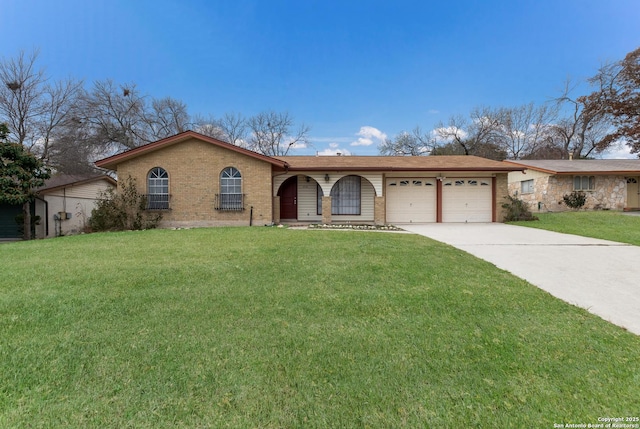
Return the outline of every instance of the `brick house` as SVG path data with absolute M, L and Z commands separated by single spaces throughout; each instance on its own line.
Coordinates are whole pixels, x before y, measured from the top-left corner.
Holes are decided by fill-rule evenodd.
M 498 222 L 503 220 L 502 204 L 507 192 L 507 173 L 521 168 L 504 163 L 472 156 L 394 157 L 364 156 L 302 156 L 270 157 L 191 131 L 187 131 L 95 162 L 97 166 L 117 172 L 120 183 L 130 175 L 148 196 L 149 210 L 163 211 L 162 227 L 235 225 L 264 225 L 284 221 L 322 223 L 346 222 L 379 224 L 421 222 Z
M 563 196 L 575 191 L 584 191 L 587 197 L 585 209 L 640 210 L 639 189 L 638 185 L 640 178 L 640 159 L 602 160 L 529 160 L 507 161 L 511 164 L 524 170 L 509 173 L 509 194 L 514 195 L 528 203 L 532 211 L 562 211 L 567 209 L 563 202 Z

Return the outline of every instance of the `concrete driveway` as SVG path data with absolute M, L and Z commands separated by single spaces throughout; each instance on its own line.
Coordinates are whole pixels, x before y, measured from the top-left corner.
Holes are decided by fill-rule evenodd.
M 498 223 L 462 224 L 404 224 L 398 226 L 407 231 L 425 236 L 463 250 L 519 277 L 569 303 L 584 308 L 610 322 L 625 328 L 640 336 L 640 247 L 620 243 Z

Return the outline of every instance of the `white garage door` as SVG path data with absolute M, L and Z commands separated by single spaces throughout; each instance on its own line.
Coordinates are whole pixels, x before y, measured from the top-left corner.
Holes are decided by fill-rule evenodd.
M 442 222 L 492 222 L 492 178 L 461 178 L 459 179 L 447 179 L 443 180 L 442 196 Z
M 386 184 L 386 207 L 387 221 L 390 223 L 415 223 L 436 222 L 436 183 L 435 179 L 425 178 L 388 178 Z

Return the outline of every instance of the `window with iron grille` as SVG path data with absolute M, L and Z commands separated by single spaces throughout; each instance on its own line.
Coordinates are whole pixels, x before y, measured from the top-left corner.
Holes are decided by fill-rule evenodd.
M 220 173 L 220 193 L 216 199 L 216 210 L 222 210 L 232 211 L 239 210 L 243 210 L 242 178 L 239 170 L 233 167 L 227 167 Z
M 169 209 L 169 179 L 167 171 L 160 167 L 155 167 L 149 171 L 147 179 L 147 209 L 152 210 L 165 210 Z

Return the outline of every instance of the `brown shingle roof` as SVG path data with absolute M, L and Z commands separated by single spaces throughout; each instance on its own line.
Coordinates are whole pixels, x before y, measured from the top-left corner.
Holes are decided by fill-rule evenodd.
M 296 171 L 330 170 L 339 171 L 345 170 L 356 171 L 379 171 L 383 170 L 390 171 L 515 171 L 523 169 L 517 166 L 474 156 L 455 156 L 450 156 L 295 156 L 277 157 L 289 164 L 289 170 Z
M 640 174 L 640 159 L 603 159 L 599 160 L 529 160 L 507 161 L 507 163 L 524 167 L 535 170 L 553 174 L 573 174 L 577 173 L 592 174 Z

